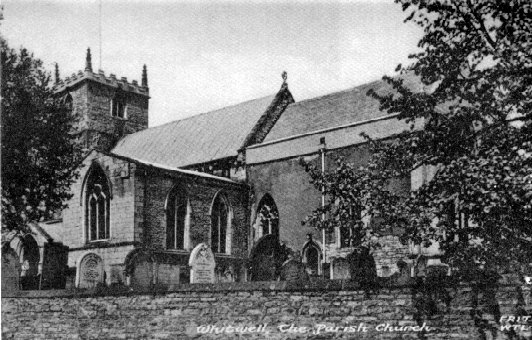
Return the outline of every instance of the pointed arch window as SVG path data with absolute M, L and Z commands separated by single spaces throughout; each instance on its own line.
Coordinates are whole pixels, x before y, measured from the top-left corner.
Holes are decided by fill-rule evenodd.
M 230 253 L 231 218 L 230 211 L 225 195 L 219 194 L 215 198 L 212 206 L 211 215 L 211 248 L 214 253 Z
M 102 169 L 97 165 L 93 165 L 86 186 L 86 221 L 88 240 L 91 241 L 105 240 L 109 238 L 110 234 L 110 191 L 106 176 Z
M 278 237 L 279 235 L 279 213 L 275 203 L 272 197 L 267 193 L 261 200 L 258 207 L 257 212 L 257 216 L 254 227 L 255 231 L 255 240 L 257 240 L 263 236 L 270 234 L 274 235 Z
M 68 110 L 71 112 L 73 109 L 73 99 L 70 93 L 67 93 L 63 98 L 63 103 L 67 109 Z
M 181 186 L 176 186 L 170 193 L 167 200 L 166 213 L 166 219 L 167 223 L 166 228 L 166 249 L 188 249 L 188 234 L 189 206 L 186 191 Z
M 321 274 L 321 249 L 319 245 L 314 241 L 311 234 L 307 234 L 308 240 L 303 247 L 302 252 L 302 260 L 303 264 L 305 264 L 307 272 L 311 275 L 317 275 Z

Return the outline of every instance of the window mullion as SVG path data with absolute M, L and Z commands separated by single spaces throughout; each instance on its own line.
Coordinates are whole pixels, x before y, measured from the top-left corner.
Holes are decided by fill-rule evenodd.
M 99 201 L 97 197 L 96 199 L 96 215 L 95 213 L 96 219 L 96 239 L 99 239 L 100 233 L 100 226 L 99 224 L 100 220 L 99 215 L 100 217 Z
M 173 244 L 175 249 L 178 249 L 177 239 L 178 239 L 178 217 L 179 206 L 177 196 L 174 202 L 174 237 Z

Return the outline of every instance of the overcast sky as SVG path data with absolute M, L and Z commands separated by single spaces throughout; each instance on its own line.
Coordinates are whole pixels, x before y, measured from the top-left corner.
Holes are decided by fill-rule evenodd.
M 289 88 L 297 101 L 349 88 L 391 74 L 398 63 L 407 61 L 407 55 L 415 51 L 421 32 L 419 28 L 402 22 L 405 16 L 393 1 L 307 2 L 283 1 L 194 2 L 162 1 L 115 1 L 101 0 L 102 43 L 101 56 L 101 67 L 107 74 L 111 73 L 140 81 L 142 65 L 147 63 L 150 92 L 150 127 L 170 121 L 259 97 L 275 94 L 282 82 L 281 72 L 287 70 Z M 84 68 L 85 50 L 90 46 L 93 53 L 93 69 L 100 69 L 99 28 L 99 2 L 95 0 L 72 1 L 4 0 L 4 19 L 1 24 L 3 34 L 11 47 L 23 46 L 33 51 L 51 71 L 55 62 L 59 63 L 61 75 L 65 77 Z

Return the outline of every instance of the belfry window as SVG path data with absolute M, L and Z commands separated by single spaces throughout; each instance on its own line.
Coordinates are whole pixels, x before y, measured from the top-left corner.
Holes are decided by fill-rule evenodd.
M 88 238 L 89 241 L 95 241 L 108 239 L 110 235 L 110 218 L 109 214 L 110 202 L 110 191 L 105 174 L 99 166 L 93 165 L 90 172 L 86 188 L 86 222 Z
M 124 95 L 120 93 L 116 93 L 111 102 L 111 115 L 114 117 L 122 118 L 126 118 L 126 103 Z
M 230 231 L 230 210 L 223 195 L 216 195 L 213 204 L 211 212 L 211 248 L 214 253 L 230 253 L 229 249 Z
M 178 186 L 171 191 L 168 197 L 166 209 L 166 218 L 167 222 L 166 229 L 166 249 L 186 249 L 188 246 L 188 219 L 189 211 L 188 202 L 185 190 Z

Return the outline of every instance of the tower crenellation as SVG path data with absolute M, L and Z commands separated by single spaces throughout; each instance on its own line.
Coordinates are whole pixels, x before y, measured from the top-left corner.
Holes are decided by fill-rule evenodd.
M 86 53 L 85 68 L 62 80 L 57 78 L 53 89 L 58 96 L 68 96 L 72 98 L 73 113 L 78 119 L 78 131 L 87 148 L 108 151 L 115 145 L 117 141 L 125 135 L 148 128 L 149 89 L 147 83 L 147 67 L 143 65 L 141 77 L 142 81 L 142 86 L 135 80 L 129 82 L 127 77 L 118 77 L 111 72 L 108 77 L 102 69 L 97 72 L 93 72 L 90 47 Z

